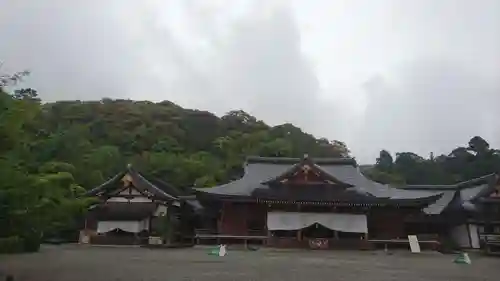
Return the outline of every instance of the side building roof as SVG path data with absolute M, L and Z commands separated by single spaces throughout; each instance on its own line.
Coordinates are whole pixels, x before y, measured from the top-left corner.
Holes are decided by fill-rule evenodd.
M 428 214 L 439 214 L 447 210 L 458 211 L 475 211 L 477 207 L 477 200 L 492 193 L 495 189 L 499 177 L 495 174 L 489 174 L 482 177 L 466 181 L 451 185 L 411 185 L 395 186 L 395 188 L 411 191 L 421 191 L 436 194 L 443 194 L 441 198 L 422 210 Z
M 176 196 L 168 193 L 163 189 L 154 184 L 143 176 L 140 172 L 137 171 L 129 164 L 123 171 L 117 174 L 113 177 L 107 181 L 95 188 L 87 191 L 86 196 L 98 196 L 116 190 L 117 186 L 127 174 L 129 175 L 133 185 L 136 188 L 141 192 L 149 194 L 158 199 L 170 201 L 177 201 L 180 199 Z

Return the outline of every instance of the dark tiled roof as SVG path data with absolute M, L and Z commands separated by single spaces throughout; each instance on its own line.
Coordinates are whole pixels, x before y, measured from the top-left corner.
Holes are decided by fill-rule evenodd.
M 322 159 L 309 159 L 323 171 L 348 186 L 351 186 L 357 193 L 390 200 L 429 199 L 436 199 L 438 194 L 432 192 L 404 190 L 377 183 L 368 179 L 361 173 L 354 160 L 349 158 L 334 159 L 330 158 Z M 279 158 L 249 157 L 244 167 L 245 173 L 243 177 L 229 183 L 211 188 L 203 188 L 197 189 L 197 192 L 208 193 L 212 195 L 229 196 L 252 196 L 255 189 L 270 189 L 270 187 L 264 183 L 287 172 L 303 159 L 295 158 Z M 321 197 L 312 193 L 314 197 L 320 198 Z
M 141 220 L 150 216 L 154 213 L 158 206 L 156 203 L 144 202 L 135 202 L 131 203 L 125 202 L 110 202 L 101 204 L 90 210 L 91 214 L 98 220 Z
M 97 187 L 87 192 L 86 195 L 91 196 L 96 196 L 100 194 L 104 194 L 116 190 L 117 185 L 126 174 L 129 174 L 132 180 L 132 184 L 141 192 L 152 194 L 156 198 L 162 200 L 177 200 L 179 199 L 175 196 L 166 192 L 151 182 L 138 172 L 129 164 L 126 169 L 119 173 L 109 180 Z
M 441 193 L 444 195 L 438 200 L 423 210 L 429 214 L 439 214 L 446 210 L 461 211 L 473 211 L 477 209 L 475 205 L 477 199 L 488 195 L 494 190 L 497 179 L 497 174 L 490 174 L 478 178 L 450 185 L 417 185 L 395 186 L 399 189 L 417 191 L 424 191 L 436 194 Z
M 164 192 L 173 196 L 176 197 L 182 196 L 187 194 L 188 193 L 183 190 L 179 189 L 172 185 L 160 179 L 154 177 L 150 177 L 148 176 L 149 181 L 160 189 L 164 191 Z M 142 175 L 145 177 L 147 176 Z
M 253 191 L 252 196 L 265 200 L 281 200 L 285 198 L 292 201 L 319 202 L 334 202 L 360 204 L 367 204 L 400 205 L 404 206 L 409 205 L 426 205 L 434 202 L 442 196 L 438 194 L 432 197 L 421 199 L 391 199 L 387 197 L 376 197 L 372 195 L 358 192 L 355 188 L 325 188 L 324 186 L 318 185 L 296 186 L 283 185 L 281 186 L 274 186 L 271 188 L 258 188 Z

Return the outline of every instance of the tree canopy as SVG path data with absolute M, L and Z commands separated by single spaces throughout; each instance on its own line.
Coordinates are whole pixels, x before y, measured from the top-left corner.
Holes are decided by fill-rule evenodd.
M 36 91 L 29 89 L 25 89 L 9 94 L 1 87 L 6 85 L 5 81 L 14 83 L 18 78 L 2 78 L 0 86 L 0 175 L 3 179 L 0 183 L 0 252 L 31 251 L 38 249 L 41 238 L 49 233 L 62 231 L 73 228 L 77 222 L 76 218 L 84 212 L 90 201 L 81 197 L 84 189 L 76 183 L 73 175 L 75 168 L 71 163 L 59 163 L 52 161 L 36 162 L 36 152 L 32 150 L 33 145 L 38 138 L 38 122 L 37 118 L 43 114 L 41 105 L 36 97 Z
M 207 186 L 227 181 L 240 175 L 242 163 L 247 155 L 300 157 L 307 153 L 312 156 L 340 157 L 350 155 L 345 143 L 336 140 L 318 139 L 291 124 L 285 124 L 272 127 L 241 110 L 232 111 L 219 118 L 210 112 L 186 109 L 167 101 L 157 103 L 142 101 L 104 99 L 100 101 L 63 101 L 41 105 L 35 128 L 37 138 L 30 143 L 33 158 L 30 167 L 37 167 L 42 163 L 53 161 L 69 163 L 75 167 L 74 174 L 76 182 L 87 189 L 94 187 L 120 171 L 128 162 L 140 168 L 142 172 L 180 187 L 196 186 Z
M 479 136 L 474 136 L 469 141 L 467 146 L 455 148 L 447 155 L 441 155 L 435 158 L 432 153 L 428 158 L 424 158 L 412 152 L 402 152 L 396 153 L 394 159 L 388 151 L 382 150 L 373 167 L 365 169 L 365 173 L 372 179 L 382 183 L 427 184 L 450 184 L 477 178 L 488 174 L 500 172 L 500 151 L 496 149 L 491 148 L 488 142 Z

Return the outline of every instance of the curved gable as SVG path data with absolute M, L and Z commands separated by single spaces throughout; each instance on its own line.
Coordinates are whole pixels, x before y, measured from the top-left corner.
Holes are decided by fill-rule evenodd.
M 306 156 L 298 163 L 297 163 L 281 174 L 269 180 L 264 181 L 260 184 L 272 185 L 287 184 L 293 185 L 297 184 L 304 185 L 311 185 L 324 184 L 341 186 L 346 187 L 352 187 L 353 185 L 344 182 L 338 179 L 324 170 L 319 166 L 311 159 Z

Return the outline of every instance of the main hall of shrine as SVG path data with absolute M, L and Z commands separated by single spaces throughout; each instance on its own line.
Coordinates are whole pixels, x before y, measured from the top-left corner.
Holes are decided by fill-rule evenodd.
M 477 211 L 478 199 L 497 192 L 497 176 L 493 174 L 475 180 L 447 186 L 403 186 L 397 187 L 380 184 L 369 179 L 363 175 L 354 159 L 313 159 L 306 155 L 302 158 L 281 158 L 249 157 L 244 165 L 244 175 L 239 179 L 226 184 L 210 188 L 201 188 L 196 190 L 196 198 L 205 207 L 205 234 L 199 234 L 200 238 L 234 239 L 243 238 L 247 240 L 259 239 L 268 246 L 281 247 L 309 247 L 316 242 L 316 247 L 335 248 L 372 248 L 378 245 L 404 243 L 407 248 L 408 235 L 417 235 L 422 245 L 432 247 L 440 244 L 443 237 L 453 237 L 465 247 L 479 247 L 479 238 L 481 230 L 481 223 L 473 222 L 470 215 Z

